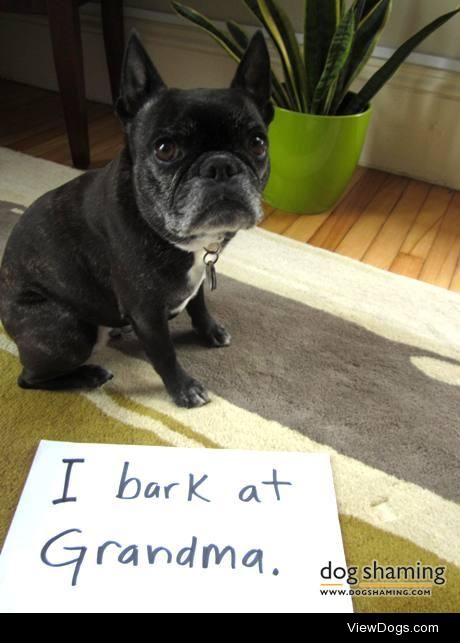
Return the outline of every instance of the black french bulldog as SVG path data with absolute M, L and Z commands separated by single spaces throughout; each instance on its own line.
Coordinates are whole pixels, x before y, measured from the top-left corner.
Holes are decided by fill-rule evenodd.
M 269 176 L 267 127 L 274 115 L 270 97 L 270 60 L 263 36 L 259 31 L 252 39 L 229 90 L 187 90 L 167 89 L 135 33 L 131 35 L 125 54 L 120 95 L 115 108 L 124 126 L 126 144 L 120 155 L 102 170 L 90 171 L 39 198 L 21 217 L 8 241 L 0 271 L 0 317 L 7 332 L 17 344 L 23 369 L 17 384 L 24 388 L 51 389 L 97 388 L 113 376 L 100 366 L 86 364 L 97 341 L 99 325 L 118 329 L 130 323 L 177 406 L 196 407 L 209 401 L 205 387 L 180 368 L 169 333 L 168 320 L 186 307 L 196 331 L 212 346 L 228 346 L 231 335 L 208 314 L 204 295 L 205 253 L 213 260 L 238 230 L 252 227 L 261 219 L 260 195 Z

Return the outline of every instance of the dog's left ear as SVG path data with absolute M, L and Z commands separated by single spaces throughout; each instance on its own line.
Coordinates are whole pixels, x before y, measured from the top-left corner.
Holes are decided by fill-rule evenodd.
M 150 59 L 136 31 L 133 30 L 130 35 L 124 56 L 120 86 L 120 96 L 117 101 L 115 107 L 118 114 L 122 121 L 126 122 L 133 118 L 145 102 L 156 94 L 161 89 L 166 87 L 158 72 Z
M 252 38 L 246 51 L 237 69 L 236 74 L 231 84 L 231 88 L 235 88 L 242 89 L 249 93 L 261 112 L 267 124 L 273 119 L 273 107 L 271 103 L 271 70 L 270 59 L 268 49 L 262 33 L 259 29 Z

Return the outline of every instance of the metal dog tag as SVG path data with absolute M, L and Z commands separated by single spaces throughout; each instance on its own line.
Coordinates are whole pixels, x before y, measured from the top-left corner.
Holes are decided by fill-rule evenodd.
M 215 265 L 219 259 L 219 255 L 221 248 L 219 244 L 215 249 L 213 248 L 205 248 L 205 254 L 203 260 L 206 270 L 206 281 L 211 291 L 215 290 L 217 287 L 217 275 Z
M 217 287 L 217 275 L 214 262 L 208 262 L 210 263 L 206 263 L 206 281 L 211 291 L 215 290 Z

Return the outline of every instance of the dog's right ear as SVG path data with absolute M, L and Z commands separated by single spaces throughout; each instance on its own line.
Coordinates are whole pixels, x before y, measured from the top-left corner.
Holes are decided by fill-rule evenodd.
M 271 94 L 271 69 L 269 52 L 262 32 L 259 29 L 253 36 L 243 57 L 237 69 L 236 74 L 230 87 L 235 88 L 242 89 L 249 93 L 259 109 L 264 118 L 267 125 L 271 122 L 274 114 L 273 107 L 270 100 Z
M 163 81 L 154 66 L 141 42 L 137 33 L 133 30 L 130 35 L 124 56 L 120 88 L 120 95 L 115 105 L 115 109 L 123 122 L 126 122 L 133 118 L 143 104 L 156 93 L 161 89 L 166 87 Z

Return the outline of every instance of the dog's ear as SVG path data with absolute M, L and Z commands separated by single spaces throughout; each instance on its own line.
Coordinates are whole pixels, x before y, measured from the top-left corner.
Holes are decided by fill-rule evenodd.
M 273 107 L 271 103 L 271 70 L 270 59 L 268 49 L 262 33 L 259 29 L 253 36 L 245 53 L 237 69 L 236 74 L 231 84 L 231 88 L 235 88 L 242 89 L 249 93 L 261 112 L 267 124 L 273 119 Z
M 148 98 L 152 97 L 157 92 L 166 86 L 154 66 L 141 42 L 137 32 L 133 30 L 130 35 L 124 56 L 120 88 L 120 95 L 115 106 L 117 112 L 122 121 L 129 121 L 138 111 Z

